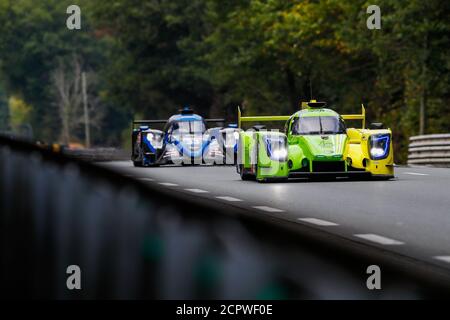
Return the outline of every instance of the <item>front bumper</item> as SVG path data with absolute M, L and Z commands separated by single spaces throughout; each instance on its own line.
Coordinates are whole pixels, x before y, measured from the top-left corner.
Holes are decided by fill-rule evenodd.
M 289 172 L 289 178 L 334 178 L 338 177 L 357 178 L 365 179 L 369 178 L 375 180 L 386 180 L 391 179 L 395 177 L 394 175 L 374 174 L 367 171 L 350 171 L 344 172 L 341 171 L 337 172 Z

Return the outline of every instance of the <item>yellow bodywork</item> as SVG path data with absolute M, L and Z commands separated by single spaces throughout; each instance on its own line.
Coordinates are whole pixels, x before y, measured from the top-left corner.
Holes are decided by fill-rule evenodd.
M 390 129 L 365 129 L 365 108 L 363 104 L 361 106 L 362 109 L 361 114 L 341 115 L 344 120 L 362 120 L 362 129 L 350 128 L 347 129 L 347 142 L 344 154 L 348 164 L 357 169 L 364 169 L 374 175 L 387 176 L 394 176 L 394 155 L 392 141 L 392 133 Z M 370 136 L 375 134 L 389 134 L 391 137 L 390 142 L 389 153 L 386 158 L 378 160 L 372 160 L 369 153 L 369 145 L 368 140 Z
M 349 163 L 353 167 L 359 169 L 364 169 L 374 175 L 393 176 L 394 174 L 394 156 L 392 142 L 392 138 L 390 141 L 389 155 L 385 159 L 375 160 L 370 159 L 368 146 L 369 146 L 368 140 L 370 135 L 377 134 L 390 134 L 392 137 L 392 133 L 390 129 L 383 129 L 377 130 L 363 129 L 347 128 L 347 143 L 344 152 L 348 165 Z

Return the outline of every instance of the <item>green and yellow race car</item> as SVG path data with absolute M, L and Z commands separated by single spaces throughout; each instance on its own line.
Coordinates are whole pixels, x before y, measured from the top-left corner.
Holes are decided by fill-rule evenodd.
M 365 108 L 362 104 L 362 114 L 350 115 L 340 115 L 336 112 L 325 107 L 326 103 L 313 100 L 301 103 L 302 109 L 290 116 L 252 116 L 242 117 L 238 108 L 238 124 L 240 129 L 244 122 L 262 122 L 285 121 L 284 133 L 274 130 L 267 130 L 263 125 L 255 126 L 245 131 L 240 131 L 237 170 L 243 180 L 256 180 L 260 182 L 272 180 L 284 180 L 290 177 L 313 177 L 327 175 L 349 177 L 360 175 L 368 177 L 383 179 L 389 179 L 394 177 L 394 159 L 392 143 L 392 133 L 390 129 L 382 129 L 382 123 L 374 123 L 370 125 L 370 129 L 365 129 Z M 362 128 L 347 128 L 344 120 L 361 120 Z

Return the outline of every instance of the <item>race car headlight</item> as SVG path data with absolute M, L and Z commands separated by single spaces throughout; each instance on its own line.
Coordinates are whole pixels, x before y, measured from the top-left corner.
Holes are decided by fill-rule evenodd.
M 287 151 L 284 147 L 283 149 L 277 149 L 272 152 L 272 157 L 279 160 L 280 159 L 285 159 L 287 156 Z
M 150 142 L 153 147 L 157 148 L 161 148 L 162 146 L 162 136 L 160 135 L 155 134 L 150 132 L 151 133 L 148 133 L 146 137 L 149 142 Z
M 288 157 L 288 153 L 286 145 L 287 145 L 286 141 L 286 137 L 282 136 L 266 136 L 265 138 L 266 150 L 267 154 L 272 160 L 281 161 L 286 161 Z
M 390 142 L 390 138 L 391 140 L 390 134 L 376 134 L 378 135 L 374 135 L 370 136 L 369 141 L 369 148 L 370 156 L 372 160 L 378 160 L 386 158 L 389 154 Z

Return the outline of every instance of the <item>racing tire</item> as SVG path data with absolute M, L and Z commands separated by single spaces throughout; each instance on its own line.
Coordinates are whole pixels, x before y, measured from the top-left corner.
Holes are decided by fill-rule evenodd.
M 396 177 L 394 176 L 387 175 L 385 176 L 380 176 L 372 175 L 372 178 L 371 176 L 370 180 L 377 181 L 385 181 L 392 180 Z
M 240 164 L 239 167 L 240 176 L 243 181 L 252 181 L 256 180 L 256 176 L 252 174 L 244 172 L 245 170 L 242 164 Z
M 257 180 L 257 182 L 262 183 L 278 183 L 287 182 L 288 180 L 288 178 L 286 177 L 281 178 L 277 177 L 275 178 L 265 178 Z
M 133 165 L 136 167 L 143 167 L 144 166 L 142 161 L 133 161 Z

